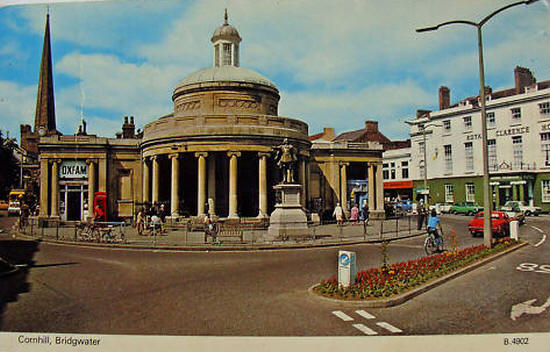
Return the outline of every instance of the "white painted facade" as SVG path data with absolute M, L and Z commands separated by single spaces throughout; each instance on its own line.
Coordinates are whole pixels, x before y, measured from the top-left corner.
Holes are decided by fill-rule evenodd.
M 509 200 L 513 193 L 518 199 L 530 201 L 541 199 L 550 206 L 550 181 L 541 181 L 540 176 L 550 172 L 550 85 L 548 81 L 537 84 L 533 84 L 522 89 L 522 93 L 516 94 L 510 90 L 491 93 L 487 97 L 487 130 L 489 165 L 492 187 L 513 188 L 503 195 Z M 417 187 L 423 180 L 424 153 L 422 149 L 424 139 L 423 128 L 425 128 L 427 178 L 431 181 L 438 180 L 440 186 L 448 178 L 451 185 L 456 179 L 471 180 L 482 177 L 482 159 L 481 116 L 478 98 L 466 99 L 450 107 L 437 111 L 425 113 L 409 121 L 411 140 L 411 159 L 410 174 Z M 499 191 L 494 189 L 493 200 Z M 512 181 L 503 183 L 498 181 L 507 179 Z M 454 198 L 454 202 L 468 200 Z M 474 192 L 481 194 L 481 187 Z M 482 198 L 476 195 L 476 200 Z
M 393 181 L 411 181 L 411 162 L 412 164 L 411 155 L 411 147 L 398 149 L 388 150 L 383 153 L 383 176 L 384 182 Z

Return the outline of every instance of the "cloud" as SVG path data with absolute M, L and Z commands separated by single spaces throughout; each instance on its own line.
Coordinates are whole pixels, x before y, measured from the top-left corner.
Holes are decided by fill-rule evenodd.
M 16 83 L 7 81 L 0 81 L 0 129 L 4 131 L 9 131 L 11 137 L 19 137 L 20 132 L 20 124 L 28 124 L 33 125 L 35 112 L 37 90 L 36 85 L 32 86 L 28 86 L 20 85 Z
M 430 93 L 425 91 L 413 81 L 406 81 L 400 84 L 385 84 L 367 87 L 359 91 L 349 91 L 333 92 L 329 91 L 287 92 L 282 92 L 279 107 L 280 115 L 300 119 L 308 123 L 310 127 L 310 134 L 318 133 L 324 127 L 334 127 L 338 133 L 350 130 L 355 130 L 363 128 L 365 120 L 379 120 L 380 130 L 390 138 L 407 138 L 408 130 L 405 126 L 404 121 L 413 118 L 414 112 L 411 107 L 421 107 L 432 103 L 437 97 Z
M 134 115 L 142 124 L 172 111 L 171 95 L 174 86 L 181 76 L 182 68 L 174 66 L 160 67 L 148 64 L 138 64 L 122 62 L 118 57 L 112 55 L 94 54 L 87 55 L 75 52 L 65 56 L 56 66 L 56 73 L 73 77 L 79 80 L 76 84 L 61 89 L 57 99 L 65 104 L 74 107 L 77 116 L 64 116 L 59 118 L 72 119 L 79 122 L 81 117 L 87 118 L 85 111 L 95 109 L 106 111 L 106 115 L 116 115 L 120 118 L 125 115 Z M 113 135 L 111 130 L 109 135 Z

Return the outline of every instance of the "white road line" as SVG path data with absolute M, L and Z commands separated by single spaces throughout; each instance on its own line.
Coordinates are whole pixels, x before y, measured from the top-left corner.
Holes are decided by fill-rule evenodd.
M 375 331 L 362 324 L 352 324 L 353 326 L 354 327 L 362 332 L 367 335 L 375 335 L 379 334 Z
M 356 313 L 363 317 L 367 319 L 375 319 L 375 316 L 374 316 L 363 310 L 357 310 Z
M 537 247 L 544 243 L 547 237 L 546 234 L 544 234 L 542 239 L 538 243 L 533 246 L 536 247 Z
M 533 226 L 530 226 L 541 233 L 544 233 L 544 231 L 537 227 Z
M 386 322 L 378 322 L 375 324 L 390 331 L 391 332 L 395 333 L 399 333 L 403 331 Z
M 344 321 L 352 321 L 355 320 L 351 317 L 347 315 L 341 311 L 334 311 L 331 313 L 335 315 Z

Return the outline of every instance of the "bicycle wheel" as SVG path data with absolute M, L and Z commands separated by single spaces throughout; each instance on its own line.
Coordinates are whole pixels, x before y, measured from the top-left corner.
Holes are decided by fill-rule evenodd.
M 424 244 L 424 248 L 427 255 L 432 255 L 436 250 L 437 249 L 434 242 L 432 237 L 430 236 L 428 236 L 425 240 Z

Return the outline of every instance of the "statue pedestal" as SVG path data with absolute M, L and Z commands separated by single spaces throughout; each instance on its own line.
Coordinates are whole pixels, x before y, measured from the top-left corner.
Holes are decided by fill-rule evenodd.
M 270 226 L 269 224 L 267 235 L 264 239 L 268 241 L 292 239 L 310 236 L 307 224 L 307 218 L 305 213 L 302 209 L 300 202 L 300 197 L 301 185 L 297 184 L 280 184 L 275 186 L 273 190 L 281 192 L 281 203 L 276 204 L 274 212 L 270 215 Z

